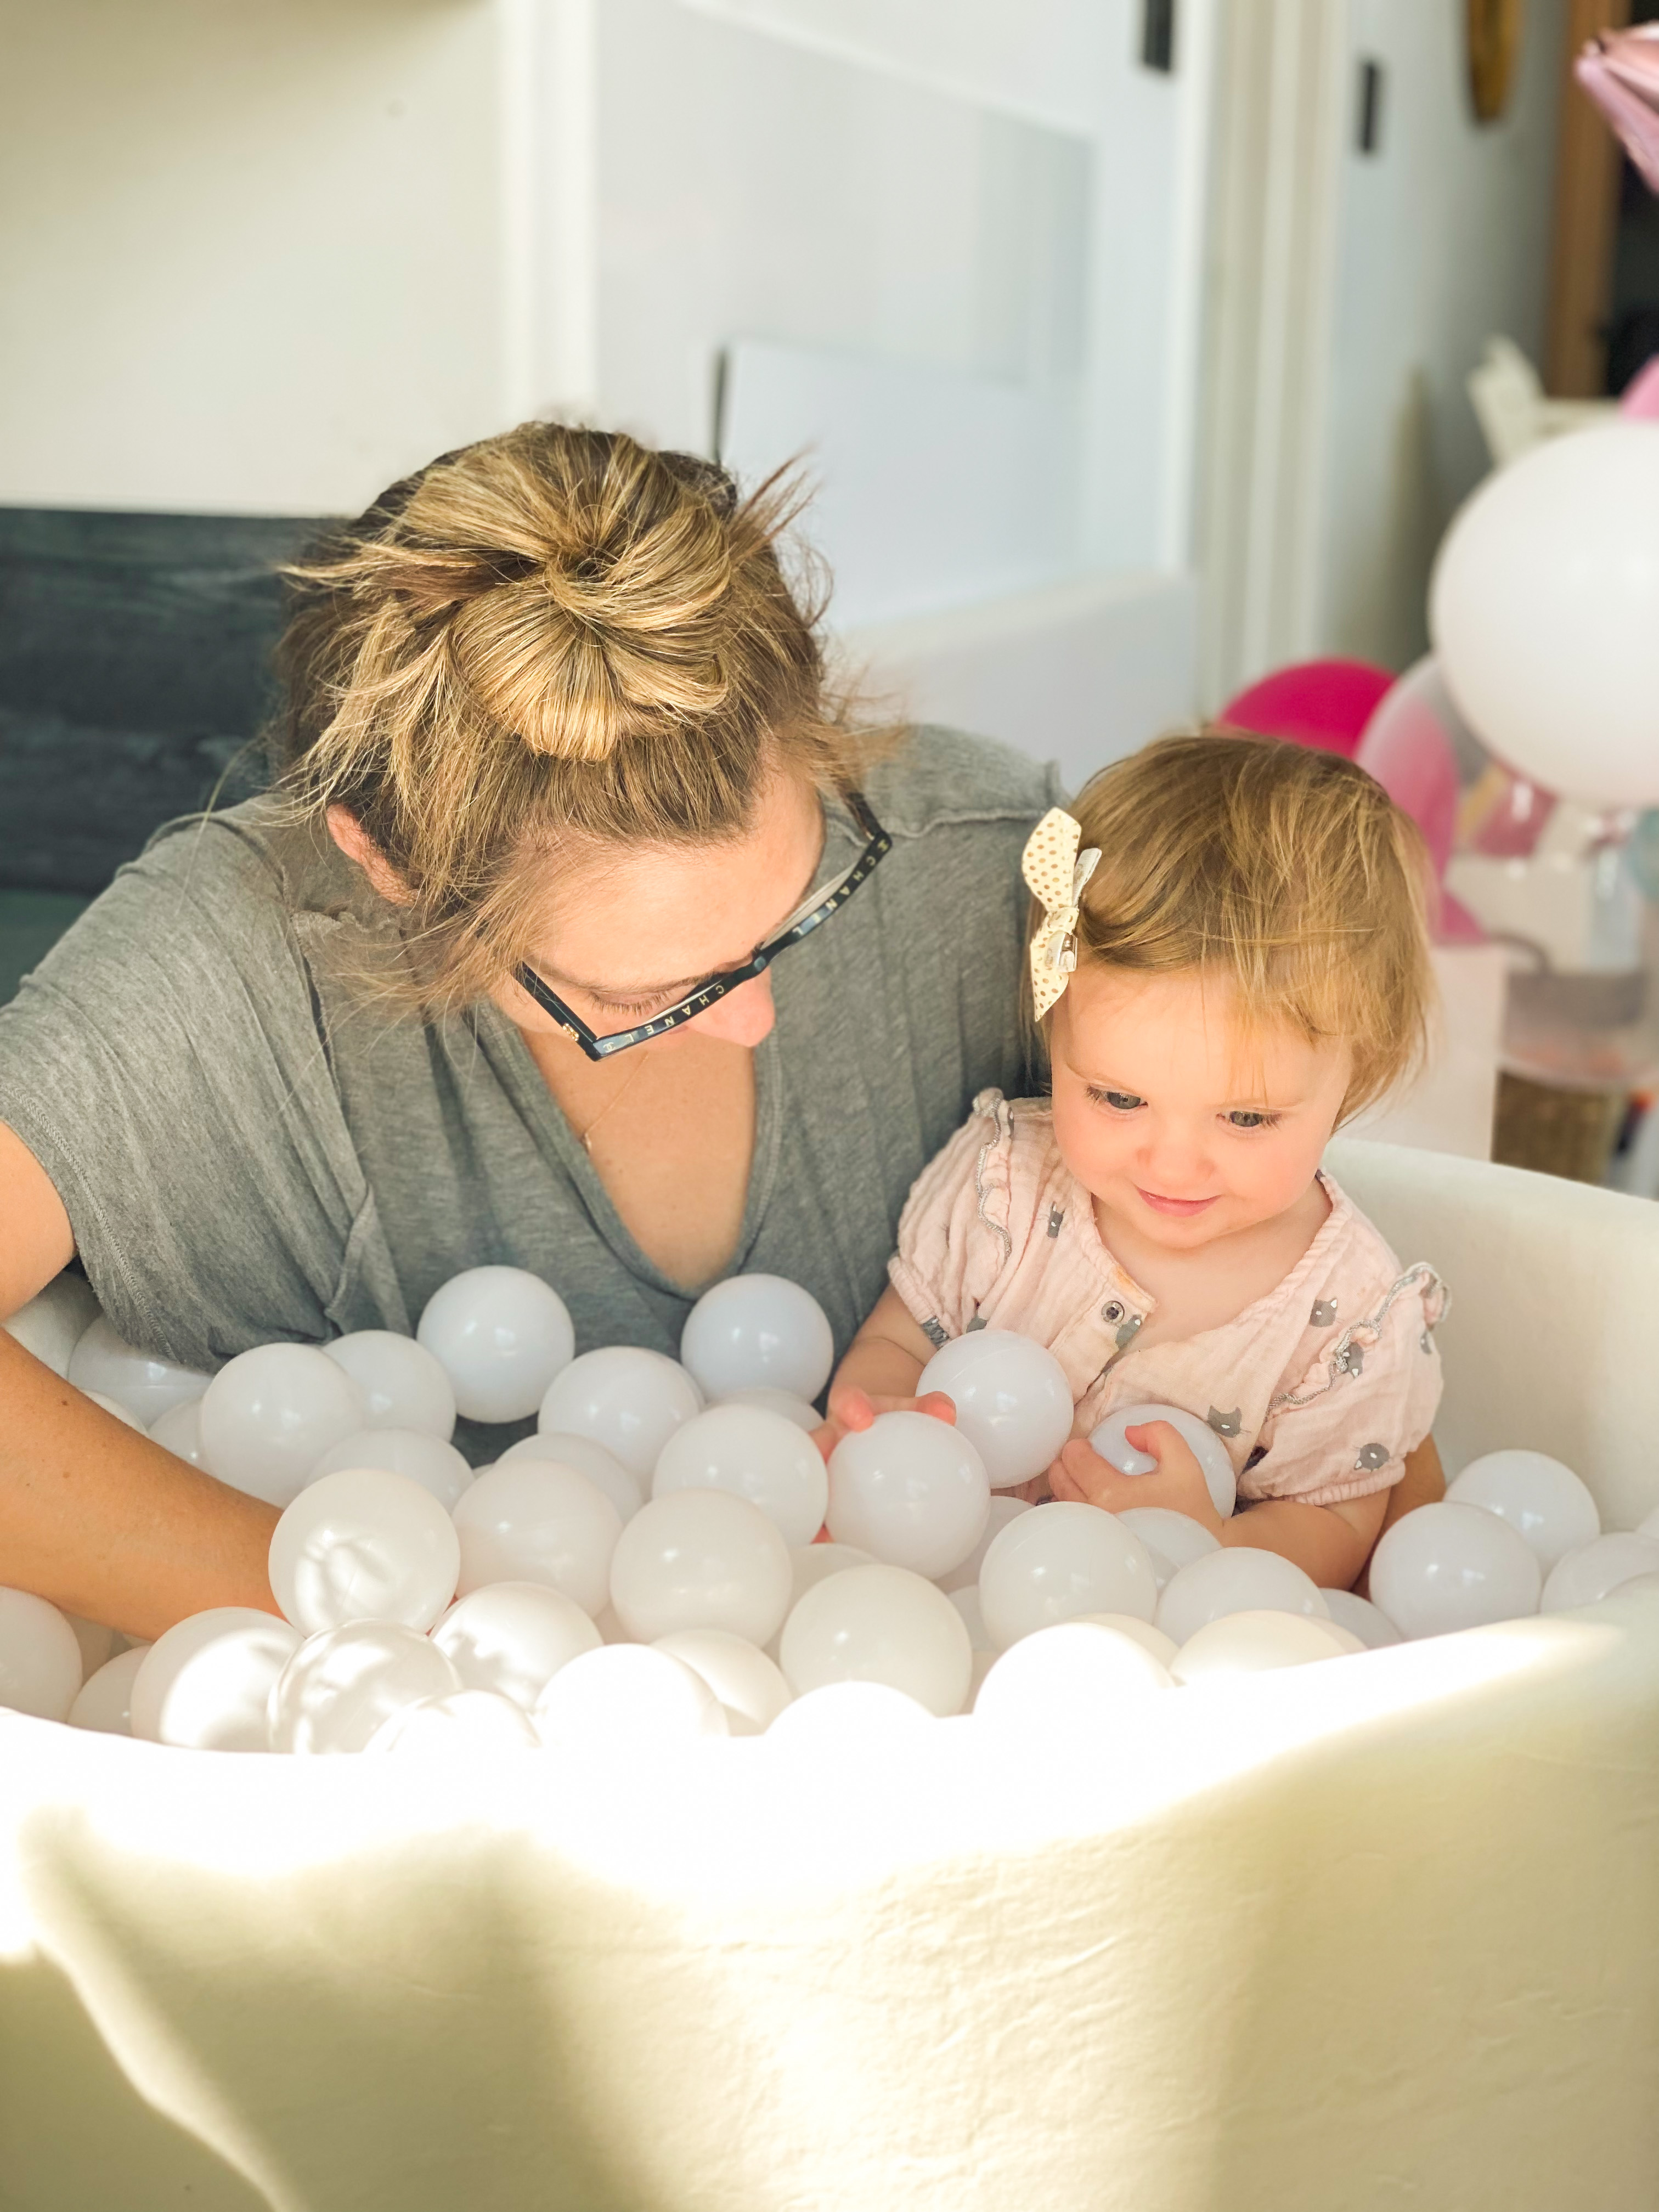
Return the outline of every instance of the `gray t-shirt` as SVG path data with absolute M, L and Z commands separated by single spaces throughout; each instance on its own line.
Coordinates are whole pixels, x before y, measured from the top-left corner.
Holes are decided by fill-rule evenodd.
M 87 1274 L 114 1326 L 128 1340 L 202 1368 L 272 1338 L 314 1342 L 365 1327 L 412 1331 L 430 1294 L 460 1269 L 514 1263 L 551 1282 L 572 1310 L 579 1350 L 624 1342 L 674 1352 L 690 1299 L 639 1250 L 513 1025 L 489 1004 L 441 1024 L 388 1018 L 362 992 L 364 955 L 396 925 L 325 836 L 277 824 L 265 801 L 170 827 L 96 902 L 0 1013 L 0 1113 L 40 1160 L 64 1200 Z M 898 1215 L 913 1181 L 988 1085 L 1018 1092 L 1022 1059 L 1018 983 L 1024 904 L 1019 853 L 1034 820 L 1058 795 L 1053 771 L 985 741 L 925 728 L 869 779 L 867 796 L 894 848 L 847 906 L 775 967 L 776 1028 L 757 1051 L 757 1133 L 745 1212 L 730 1270 L 781 1273 L 815 1293 L 842 1349 L 882 1291 Z M 847 868 L 864 842 L 850 816 L 830 805 L 821 880 Z

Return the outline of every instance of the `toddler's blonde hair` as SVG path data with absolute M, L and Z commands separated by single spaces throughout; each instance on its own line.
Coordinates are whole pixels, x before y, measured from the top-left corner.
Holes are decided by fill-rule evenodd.
M 1420 833 L 1373 778 L 1345 757 L 1272 738 L 1207 733 L 1166 738 L 1097 774 L 1073 805 L 1085 848 L 1097 847 L 1102 857 L 1083 896 L 1079 929 L 1079 959 L 1139 974 L 1203 970 L 1224 979 L 1247 1024 L 1285 1024 L 1310 1041 L 1346 1042 L 1353 1062 L 1341 1118 L 1360 1113 L 1421 1064 L 1435 996 L 1425 911 L 1431 872 Z

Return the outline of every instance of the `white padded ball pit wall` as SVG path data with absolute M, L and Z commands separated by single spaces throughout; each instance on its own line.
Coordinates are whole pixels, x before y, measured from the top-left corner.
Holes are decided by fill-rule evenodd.
M 48 2212 L 118 2203 L 124 2212 L 1331 2212 L 1456 2204 L 1462 2212 L 1647 2212 L 1659 2190 L 1659 1590 L 1632 1587 L 1594 1608 L 1157 1699 L 1094 1758 L 1066 1762 L 953 1722 L 806 1763 L 753 1738 L 711 1743 L 680 1768 L 576 1788 L 537 1758 L 471 1771 L 461 1792 L 396 1760 L 240 1759 L 173 1751 L 0 1714 L 0 2203 Z M 1431 1252 L 1461 1299 L 1446 1332 L 1448 1462 L 1522 1440 L 1582 1470 L 1611 1522 L 1628 1526 L 1659 1499 L 1658 1217 L 1644 1204 L 1492 1167 L 1349 1145 L 1334 1164 L 1408 1260 Z

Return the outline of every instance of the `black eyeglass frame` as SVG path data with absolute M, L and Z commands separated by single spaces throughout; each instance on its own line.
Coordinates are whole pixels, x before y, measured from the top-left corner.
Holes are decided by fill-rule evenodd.
M 842 793 L 844 804 L 869 841 L 859 858 L 830 890 L 796 912 L 777 935 L 758 948 L 748 963 L 710 978 L 698 988 L 647 1022 L 624 1030 L 599 1036 L 527 964 L 520 964 L 514 975 L 520 986 L 596 1062 L 684 1024 L 767 969 L 781 954 L 800 942 L 843 907 L 891 849 L 893 839 L 878 823 L 861 792 Z

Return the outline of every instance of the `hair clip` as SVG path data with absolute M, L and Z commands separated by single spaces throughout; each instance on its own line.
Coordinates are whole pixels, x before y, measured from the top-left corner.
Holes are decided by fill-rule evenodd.
M 1043 908 L 1042 924 L 1033 933 L 1030 954 L 1035 1013 L 1041 1020 L 1064 993 L 1078 963 L 1077 929 L 1082 894 L 1102 856 L 1098 848 L 1079 852 L 1082 832 L 1079 822 L 1063 809 L 1054 808 L 1041 819 L 1025 846 L 1022 860 L 1023 878 Z

